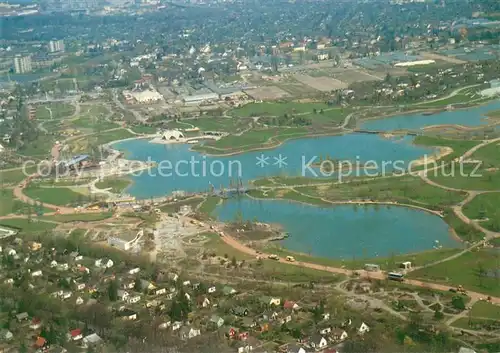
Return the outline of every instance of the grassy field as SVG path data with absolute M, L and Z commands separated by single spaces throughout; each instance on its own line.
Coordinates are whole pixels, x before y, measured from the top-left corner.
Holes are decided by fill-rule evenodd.
M 110 191 L 114 193 L 120 194 L 121 193 L 132 183 L 131 179 L 124 177 L 114 177 L 112 178 L 105 179 L 102 181 L 100 181 L 95 184 L 96 187 L 100 189 L 111 189 Z
M 196 197 L 188 199 L 179 201 L 178 202 L 170 203 L 160 206 L 159 209 L 163 212 L 170 213 L 174 213 L 179 211 L 181 206 L 188 205 L 186 206 L 191 206 L 193 209 L 198 205 L 205 200 L 201 197 Z
M 496 168 L 500 167 L 500 160 L 497 158 L 500 154 L 500 147 L 499 143 L 491 143 L 477 150 L 470 158 L 474 160 L 481 160 L 483 163 L 481 167 L 486 169 L 489 168 Z
M 99 221 L 107 219 L 113 216 L 113 212 L 106 212 L 104 213 L 82 213 L 68 214 L 60 215 L 46 216 L 41 219 L 43 220 L 47 220 L 64 223 L 69 222 L 86 222 Z
M 289 138 L 305 136 L 309 132 L 304 128 L 271 128 L 265 129 L 252 130 L 244 133 L 240 136 L 230 135 L 217 141 L 208 143 L 202 146 L 197 146 L 194 148 L 198 151 L 203 151 L 215 154 L 219 153 L 219 154 L 235 152 L 242 152 L 248 149 L 265 147 L 267 145 L 271 147 Z
M 32 174 L 36 172 L 36 167 L 34 168 L 26 168 L 26 170 L 20 169 L 11 170 L 7 171 L 0 171 L 0 186 L 5 185 L 12 184 L 16 184 L 27 178 L 27 176 Z
M 340 260 L 325 258 L 310 256 L 307 254 L 292 252 L 272 244 L 266 247 L 266 252 L 276 254 L 282 257 L 293 256 L 297 261 L 313 263 L 326 266 L 343 267 L 351 269 L 362 269 L 366 263 L 374 264 L 378 264 L 382 270 L 392 270 L 397 269 L 399 264 L 405 261 L 411 261 L 413 266 L 416 267 L 426 265 L 455 254 L 461 250 L 457 249 L 445 249 L 433 250 L 411 254 L 395 254 L 389 257 L 377 258 L 367 258 L 363 259 L 359 258 L 355 258 L 347 260 Z
M 469 242 L 473 242 L 481 240 L 484 238 L 484 234 L 472 226 L 463 222 L 451 209 L 447 209 L 445 213 L 444 221 L 454 230 L 458 237 Z
M 43 188 L 32 186 L 25 189 L 24 190 L 25 195 L 35 200 L 38 200 L 44 203 L 56 205 L 60 206 L 73 205 L 80 203 L 82 203 L 85 197 L 81 194 L 74 191 L 68 188 Z
M 4 219 L 0 220 L 0 226 L 3 226 L 20 229 L 24 233 L 29 233 L 40 232 L 52 229 L 56 227 L 57 223 L 39 221 L 34 216 L 31 222 L 27 219 L 19 218 Z
M 56 119 L 60 119 L 65 118 L 71 116 L 75 112 L 75 108 L 72 104 L 62 103 L 55 102 L 55 103 L 44 104 L 36 106 L 36 118 L 40 120 Z M 50 111 L 52 111 L 52 118 L 50 112 Z
M 199 211 L 208 215 L 211 215 L 221 200 L 221 198 L 216 196 L 209 196 L 205 200 L 200 207 Z
M 5 216 L 10 214 L 17 213 L 23 211 L 26 205 L 22 202 L 16 199 L 14 199 L 12 189 L 5 189 L 0 191 L 0 216 Z
M 75 129 L 90 129 L 93 131 L 102 131 L 111 129 L 119 127 L 117 123 L 97 118 L 93 119 L 94 118 L 80 118 L 71 121 L 71 127 Z
M 135 126 L 130 126 L 130 129 L 136 133 L 141 134 L 153 134 L 157 132 L 157 128 L 152 126 L 134 125 Z
M 448 105 L 459 104 L 461 104 L 469 102 L 472 98 L 466 94 L 460 93 L 453 96 L 447 98 L 436 100 L 436 101 L 419 104 L 418 105 L 419 108 L 430 107 L 430 108 L 445 107 Z
M 498 270 L 500 263 L 500 252 L 489 249 L 485 249 L 480 251 L 470 252 L 465 254 L 455 259 L 433 266 L 415 271 L 410 273 L 409 277 L 414 278 L 442 283 L 447 285 L 454 286 L 462 285 L 464 288 L 496 296 L 500 296 L 500 279 L 486 276 L 484 272 Z
M 314 103 L 306 103 L 288 102 L 284 103 L 274 102 L 266 102 L 262 103 L 250 103 L 238 108 L 233 109 L 228 113 L 231 115 L 241 117 L 266 116 L 281 116 L 285 114 L 294 114 L 313 113 L 314 109 L 318 111 L 330 108 L 328 105 L 322 102 Z
M 475 219 L 479 220 L 484 219 L 481 223 L 481 225 L 488 229 L 495 231 L 500 231 L 500 193 L 488 193 L 478 195 L 468 203 L 464 206 L 463 211 L 465 215 L 471 219 Z
M 452 153 L 440 160 L 446 161 L 450 161 L 454 159 L 463 155 L 463 154 L 481 142 L 477 141 L 461 140 L 445 139 L 436 137 L 428 136 L 417 136 L 414 140 L 414 144 L 423 146 L 438 147 L 449 147 L 453 149 Z
M 457 189 L 485 191 L 490 190 L 496 190 L 500 189 L 500 172 L 496 171 L 497 170 L 490 171 L 483 169 L 475 170 L 476 166 L 472 164 L 455 164 L 451 166 L 445 166 L 437 170 L 428 172 L 428 177 L 432 180 L 441 185 Z
M 500 307 L 499 305 L 495 305 L 484 301 L 480 301 L 473 305 L 473 306 L 470 313 L 472 317 L 486 318 L 497 319 L 495 320 L 500 320 Z

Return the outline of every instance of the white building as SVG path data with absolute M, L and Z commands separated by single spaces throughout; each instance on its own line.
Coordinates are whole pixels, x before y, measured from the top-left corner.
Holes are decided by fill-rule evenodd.
M 185 96 L 183 97 L 183 101 L 187 104 L 198 104 L 204 102 L 211 101 L 215 101 L 219 100 L 219 95 L 215 93 L 208 93 L 204 94 L 201 94 L 189 96 Z
M 183 134 L 183 133 L 178 130 L 167 130 L 163 132 L 162 136 L 162 140 L 166 140 L 168 141 L 175 140 L 177 141 L 185 138 Z
M 127 237 L 111 236 L 108 237 L 108 245 L 127 251 L 134 247 L 142 236 L 143 234 L 143 230 L 141 229 L 135 236 L 131 237 Z
M 370 331 L 370 329 L 368 325 L 367 325 L 363 322 L 359 328 L 358 331 L 359 334 L 363 334 Z
M 16 73 L 21 74 L 27 73 L 32 71 L 32 64 L 31 57 L 29 56 L 25 56 L 17 55 L 14 59 L 14 63 L 15 71 Z
M 64 52 L 65 48 L 64 41 L 62 40 L 51 40 L 49 43 L 49 50 L 51 53 L 60 52 Z

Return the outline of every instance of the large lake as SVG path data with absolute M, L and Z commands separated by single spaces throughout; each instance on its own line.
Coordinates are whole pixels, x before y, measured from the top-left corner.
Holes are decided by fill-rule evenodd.
M 152 144 L 145 140 L 130 140 L 117 143 L 112 147 L 126 152 L 126 158 L 145 161 L 150 160 L 159 163 L 158 167 L 133 177 L 134 182 L 126 192 L 140 198 L 164 195 L 176 190 L 193 191 L 207 191 L 212 183 L 217 189 L 222 185 L 226 187 L 240 180 L 244 183 L 260 177 L 281 175 L 315 177 L 328 177 L 328 174 L 322 174 L 316 169 L 306 167 L 315 156 L 319 158 L 328 156 L 336 160 L 365 162 L 372 161 L 381 169 L 384 162 L 386 170 L 390 170 L 394 163 L 398 162 L 397 166 L 404 166 L 426 154 L 432 154 L 434 149 L 414 145 L 411 137 L 394 140 L 385 139 L 377 135 L 367 134 L 349 134 L 335 136 L 290 140 L 275 149 L 270 150 L 249 152 L 233 156 L 219 157 L 206 156 L 190 150 L 190 146 L 185 144 Z M 360 170 L 357 174 L 374 173 L 375 170 Z M 256 164 L 261 156 L 267 158 L 264 164 Z M 281 155 L 285 164 L 279 165 L 276 160 Z
M 435 114 L 426 116 L 421 114 L 397 115 L 381 119 L 371 120 L 365 122 L 360 125 L 361 129 L 381 131 L 404 130 L 417 130 L 427 126 L 454 124 L 466 126 L 477 126 L 490 124 L 492 121 L 486 118 L 485 114 L 492 111 L 500 109 L 500 100 L 496 100 L 487 104 L 470 108 L 451 111 L 445 111 Z
M 221 221 L 234 221 L 239 212 L 246 221 L 255 219 L 268 223 L 279 223 L 291 236 L 280 242 L 285 248 L 302 253 L 309 253 L 314 256 L 350 260 L 354 257 L 363 258 L 385 257 L 395 254 L 412 253 L 431 249 L 435 246 L 452 247 L 459 247 L 460 243 L 450 235 L 448 225 L 438 216 L 418 210 L 404 207 L 369 206 L 339 205 L 324 208 L 283 200 L 255 200 L 246 197 L 227 200 L 216 208 L 214 213 Z

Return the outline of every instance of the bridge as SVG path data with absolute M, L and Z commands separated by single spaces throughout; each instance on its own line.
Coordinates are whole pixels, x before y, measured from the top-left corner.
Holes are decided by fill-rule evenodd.
M 352 131 L 356 133 L 367 134 L 384 134 L 401 135 L 414 136 L 418 136 L 422 134 L 420 133 L 409 131 L 388 131 L 374 130 L 356 129 Z

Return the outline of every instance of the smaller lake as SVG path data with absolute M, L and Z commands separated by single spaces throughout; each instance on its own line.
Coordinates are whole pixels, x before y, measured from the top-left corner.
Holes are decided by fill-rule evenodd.
M 380 131 L 390 131 L 403 129 L 412 130 L 418 130 L 427 126 L 453 124 L 467 126 L 477 126 L 490 124 L 492 122 L 484 115 L 489 112 L 500 109 L 500 99 L 487 104 L 462 110 L 446 111 L 431 115 L 416 114 L 402 115 L 397 115 L 385 118 L 366 121 L 360 125 L 361 129 Z
M 361 258 L 387 257 L 392 254 L 413 253 L 433 249 L 437 241 L 445 248 L 461 247 L 461 243 L 450 235 L 448 225 L 439 217 L 423 211 L 404 207 L 368 206 L 340 205 L 329 207 L 320 207 L 282 200 L 257 200 L 246 198 L 230 199 L 217 207 L 214 213 L 222 221 L 231 221 L 236 219 L 236 215 L 240 212 L 245 220 L 257 219 L 266 223 L 281 224 L 291 236 L 280 243 L 287 249 L 320 257 L 350 260 L 354 257 Z

